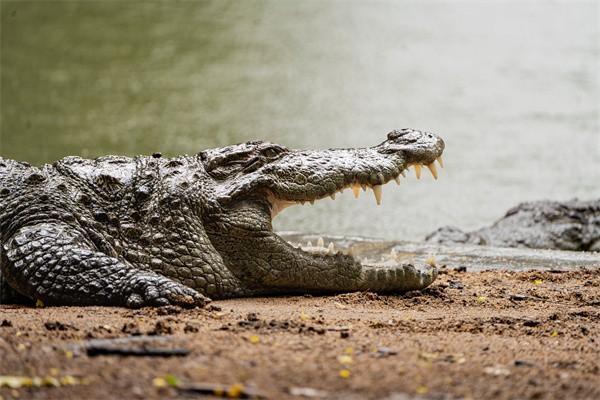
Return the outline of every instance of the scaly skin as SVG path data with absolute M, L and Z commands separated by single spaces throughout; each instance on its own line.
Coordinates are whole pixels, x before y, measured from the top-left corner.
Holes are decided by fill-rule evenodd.
M 487 245 L 499 247 L 519 247 L 579 251 L 600 251 L 600 200 L 590 201 L 580 201 L 575 199 L 567 202 L 542 201 L 522 203 L 511 209 L 505 215 L 491 226 L 482 228 L 472 232 L 466 232 L 454 227 L 443 227 L 427 236 L 425 241 L 442 244 L 468 244 Z
M 350 255 L 332 254 L 316 249 L 298 250 L 272 232 L 272 218 L 285 207 L 295 203 L 320 199 L 350 186 L 372 186 L 376 194 L 383 183 L 395 178 L 410 165 L 429 165 L 434 173 L 433 162 L 441 156 L 445 143 L 435 135 L 407 129 L 390 132 L 385 142 L 370 148 L 305 151 L 290 150 L 278 145 L 258 141 L 203 151 L 196 155 L 173 158 L 108 156 L 92 160 L 69 157 L 39 168 L 0 158 L 0 223 L 1 273 L 6 282 L 21 295 L 50 304 L 140 306 L 176 305 L 187 306 L 203 305 L 212 298 L 282 293 L 326 293 L 363 290 L 389 292 L 422 289 L 436 278 L 436 270 L 430 266 L 396 265 L 365 265 Z

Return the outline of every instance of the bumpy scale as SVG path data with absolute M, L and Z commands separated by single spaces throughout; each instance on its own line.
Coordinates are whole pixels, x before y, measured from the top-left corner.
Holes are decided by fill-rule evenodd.
M 345 188 L 351 188 L 357 197 L 360 188 L 372 187 L 378 205 L 382 200 L 381 185 L 398 178 L 412 164 L 418 172 L 423 164 L 437 177 L 434 161 L 440 162 L 445 143 L 435 135 L 410 129 L 389 132 L 386 141 L 375 147 L 316 151 L 290 150 L 279 145 L 257 141 L 202 151 L 195 155 L 166 159 L 156 155 L 134 157 L 108 156 L 90 160 L 71 156 L 39 168 L 20 162 L 0 158 L 0 279 L 6 282 L 0 293 L 7 299 L 10 286 L 18 295 L 47 304 L 142 306 L 173 305 L 190 306 L 203 305 L 211 298 L 287 293 L 327 293 L 363 290 L 394 292 L 421 289 L 432 283 L 438 273 L 433 266 L 398 263 L 394 265 L 368 265 L 350 255 L 337 252 L 333 247 L 294 247 L 272 231 L 272 218 L 288 206 L 334 196 Z

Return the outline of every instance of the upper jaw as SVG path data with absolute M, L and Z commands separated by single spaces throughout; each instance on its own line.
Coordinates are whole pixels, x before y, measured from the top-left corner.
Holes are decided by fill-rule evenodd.
M 334 198 L 337 193 L 350 187 L 353 191 L 356 198 L 362 189 L 372 188 L 377 204 L 381 203 L 382 191 L 380 186 L 394 180 L 399 184 L 400 178 L 410 166 L 414 167 L 417 178 L 420 178 L 422 166 L 426 166 L 437 180 L 437 169 L 434 163 L 436 160 L 443 167 L 441 156 L 444 149 L 444 141 L 435 135 L 409 129 L 390 132 L 386 141 L 374 147 L 351 149 L 333 149 L 318 151 L 291 151 L 275 161 L 267 164 L 249 174 L 239 175 L 226 189 L 226 198 L 232 199 L 252 193 L 265 197 L 271 205 L 271 212 L 273 217 L 286 207 L 299 203 L 311 202 L 328 197 Z
M 329 184 L 323 185 L 312 191 L 286 192 L 275 186 L 275 189 L 266 189 L 266 196 L 271 206 L 271 214 L 272 218 L 276 217 L 279 213 L 289 206 L 308 203 L 314 204 L 314 202 L 328 197 L 335 201 L 337 193 L 342 193 L 346 189 L 351 189 L 355 198 L 359 197 L 361 191 L 372 190 L 377 205 L 381 205 L 383 193 L 382 186 L 394 180 L 399 186 L 402 178 L 406 178 L 408 169 L 413 166 L 417 179 L 420 179 L 424 165 L 430 172 L 434 179 L 438 179 L 438 171 L 436 165 L 432 162 L 427 164 L 423 164 L 418 162 L 409 163 L 402 159 L 391 168 L 381 168 L 356 174 L 351 173 L 342 175 L 341 179 L 336 180 L 334 185 Z M 443 163 L 441 154 L 434 158 L 442 168 Z

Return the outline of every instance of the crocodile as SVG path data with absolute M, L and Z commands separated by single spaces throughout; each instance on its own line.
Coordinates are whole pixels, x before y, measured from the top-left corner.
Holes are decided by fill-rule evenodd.
M 563 202 L 546 200 L 521 203 L 507 211 L 505 215 L 490 226 L 473 231 L 466 232 L 456 227 L 448 226 L 442 227 L 426 236 L 425 241 L 432 243 L 449 245 L 466 244 L 485 245 L 499 247 L 517 247 L 539 249 L 548 249 L 578 251 L 600 251 L 600 199 L 585 201 L 574 199 Z
M 175 305 L 186 307 L 202 306 L 211 300 L 243 296 L 303 293 L 334 293 L 352 291 L 399 292 L 423 289 L 432 283 L 438 274 L 435 266 L 424 263 L 372 263 L 323 245 L 295 247 L 273 232 L 272 219 L 289 206 L 331 197 L 349 187 L 357 197 L 361 190 L 372 189 L 377 203 L 381 203 L 382 185 L 400 178 L 411 165 L 418 176 L 425 165 L 437 179 L 436 159 L 440 165 L 445 142 L 434 134 L 411 129 L 388 132 L 386 140 L 375 147 L 319 150 L 293 150 L 273 143 L 254 141 L 201 151 L 196 154 L 167 158 L 159 154 L 131 157 L 113 155 L 90 159 L 71 156 L 40 167 L 0 157 L 0 277 L 4 282 L 3 297 L 17 296 L 48 305 L 103 305 L 132 307 Z

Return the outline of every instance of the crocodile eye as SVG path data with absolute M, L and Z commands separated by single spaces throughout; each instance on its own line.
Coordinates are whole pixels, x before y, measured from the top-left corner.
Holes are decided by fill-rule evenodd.
M 272 147 L 270 147 L 263 150 L 264 157 L 265 156 L 269 158 L 273 158 L 277 157 L 280 153 L 281 152 Z

